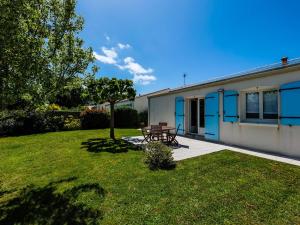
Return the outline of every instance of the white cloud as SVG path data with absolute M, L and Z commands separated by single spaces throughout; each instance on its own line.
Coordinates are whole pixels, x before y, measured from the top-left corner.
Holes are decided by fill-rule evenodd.
M 112 40 L 111 39 L 108 35 L 105 35 L 105 39 L 108 41 Z
M 153 72 L 153 69 L 150 68 L 146 69 L 143 66 L 136 62 L 135 61 L 132 57 L 128 57 L 124 59 L 124 63 L 126 63 L 122 66 L 120 66 L 120 69 L 124 69 L 123 70 L 127 69 L 130 73 L 135 74 L 149 74 Z
M 156 80 L 157 78 L 153 75 L 153 71 L 154 72 L 152 68 L 146 68 L 140 64 L 136 62 L 134 58 L 130 57 L 127 57 L 123 59 L 123 63 L 121 64 L 119 63 L 121 60 L 118 55 L 118 49 L 120 50 L 127 49 L 132 47 L 128 44 L 117 43 L 119 44 L 115 47 L 110 48 L 102 47 L 101 50 L 102 50 L 102 54 L 96 53 L 98 52 L 93 52 L 94 55 L 97 60 L 105 64 L 108 64 L 113 65 L 119 68 L 119 69 L 128 71 L 129 73 L 133 75 L 132 79 L 134 83 L 143 85 L 147 85 Z M 106 36 L 108 41 L 109 40 L 110 40 L 108 36 Z
M 118 46 L 121 50 L 125 49 L 129 49 L 131 46 L 128 44 L 126 44 L 118 43 Z
M 143 85 L 147 85 L 151 83 L 151 82 L 156 80 L 156 77 L 153 75 L 142 75 L 134 74 L 133 82 L 136 83 L 142 84 Z
M 128 57 L 124 59 L 124 65 L 119 65 L 118 67 L 123 70 L 127 70 L 132 74 L 134 75 L 133 80 L 136 84 L 137 83 L 144 85 L 147 85 L 156 80 L 156 78 L 153 74 L 152 76 L 153 70 L 154 69 L 150 68 L 146 69 L 141 65 L 135 61 L 132 57 Z
M 109 49 L 105 47 L 102 47 L 102 49 L 103 55 L 101 55 L 96 52 L 94 52 L 94 55 L 96 59 L 103 63 L 108 64 L 116 64 L 117 62 L 118 54 L 114 48 Z

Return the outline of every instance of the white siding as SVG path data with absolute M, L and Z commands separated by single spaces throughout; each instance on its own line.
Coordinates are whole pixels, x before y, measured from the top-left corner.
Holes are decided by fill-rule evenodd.
M 300 126 L 295 126 L 291 127 L 285 126 L 248 125 L 237 123 L 223 123 L 223 101 L 222 94 L 220 96 L 220 141 L 225 143 L 238 145 L 282 154 L 296 157 L 300 157 Z M 174 114 L 175 106 L 175 96 L 182 96 L 186 98 L 199 97 L 203 97 L 208 93 L 217 91 L 219 89 L 243 91 L 246 89 L 256 88 L 274 87 L 278 88 L 282 84 L 300 80 L 300 71 L 280 73 L 277 72 L 270 76 L 228 83 L 221 85 L 200 88 L 192 90 L 188 90 L 175 93 L 170 93 L 166 95 L 150 97 L 149 124 L 157 124 L 162 121 L 168 122 L 169 126 L 175 126 L 175 118 Z M 240 101 L 239 107 L 242 111 L 242 101 Z M 185 119 L 187 125 L 187 113 Z M 186 112 L 188 113 L 187 107 Z

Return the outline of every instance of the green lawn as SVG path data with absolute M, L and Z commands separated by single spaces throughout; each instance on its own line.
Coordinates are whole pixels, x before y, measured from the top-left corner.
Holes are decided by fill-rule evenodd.
M 90 131 L 76 131 L 52 133 L 17 137 L 0 138 L 0 224 L 115 224 L 263 224 L 300 224 L 300 168 L 298 167 L 228 151 L 223 151 L 184 161 L 178 163 L 175 170 L 163 171 L 150 171 L 143 162 L 143 152 L 134 149 L 122 141 L 115 143 L 107 139 L 109 130 L 92 130 Z M 138 130 L 116 130 L 116 136 L 129 135 L 139 135 Z

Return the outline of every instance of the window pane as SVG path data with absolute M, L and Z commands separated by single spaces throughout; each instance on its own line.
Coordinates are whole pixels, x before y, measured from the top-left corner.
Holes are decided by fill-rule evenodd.
M 263 96 L 264 114 L 264 119 L 277 119 L 278 117 L 278 95 L 277 91 L 265 91 L 267 92 L 263 92 Z
M 249 118 L 259 118 L 259 93 L 257 92 L 253 92 L 255 93 L 247 93 L 246 96 L 246 117 Z

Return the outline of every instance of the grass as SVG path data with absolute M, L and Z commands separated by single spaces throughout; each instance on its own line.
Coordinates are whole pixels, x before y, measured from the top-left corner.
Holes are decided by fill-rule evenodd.
M 175 170 L 163 171 L 150 171 L 143 162 L 143 152 L 138 151 L 120 140 L 115 143 L 108 139 L 109 130 L 92 130 L 88 131 L 74 131 L 15 137 L 0 138 L 0 224 L 136 224 L 281 224 L 300 224 L 300 168 L 298 167 L 228 151 L 223 151 L 179 162 Z M 116 137 L 136 135 L 140 133 L 136 130 L 119 130 L 116 131 Z

